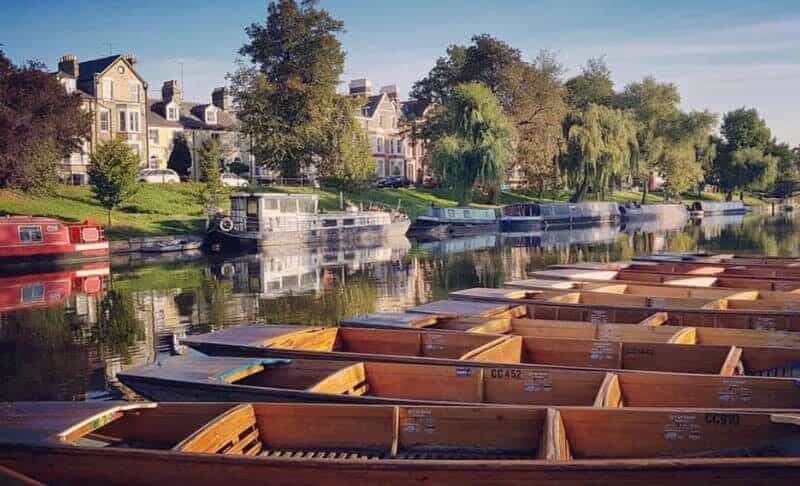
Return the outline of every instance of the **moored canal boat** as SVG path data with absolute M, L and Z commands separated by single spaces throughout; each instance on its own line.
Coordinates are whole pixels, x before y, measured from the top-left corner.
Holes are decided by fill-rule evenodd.
M 46 484 L 191 484 L 201 486 L 231 483 L 293 486 L 375 484 L 408 485 L 495 485 L 550 484 L 568 485 L 640 483 L 682 486 L 688 484 L 768 484 L 793 485 L 800 481 L 800 429 L 796 415 L 783 413 L 668 409 L 648 410 L 578 407 L 502 407 L 374 406 L 260 403 L 187 403 L 31 402 L 0 404 L 0 464 Z
M 465 207 L 450 207 L 446 208 L 436 207 L 430 207 L 426 214 L 420 215 L 410 229 L 409 233 L 414 236 L 435 239 L 489 233 L 499 231 L 499 221 L 494 209 L 488 209 Z
M 504 207 L 501 219 L 501 227 L 504 232 L 526 232 L 549 227 L 591 225 L 596 224 L 609 224 L 619 221 L 620 217 L 619 209 L 616 203 L 598 202 L 582 202 L 580 203 L 527 203 L 515 204 Z
M 103 226 L 89 222 L 69 224 L 54 218 L 19 216 L 0 217 L 0 273 L 12 272 L 35 267 L 46 268 L 57 267 L 82 262 L 107 260 L 109 255 L 109 244 L 105 237 Z
M 700 219 L 707 216 L 726 215 L 735 215 L 744 214 L 747 212 L 747 208 L 742 201 L 718 202 L 696 201 L 689 207 L 689 214 L 692 219 Z
M 376 242 L 405 235 L 410 225 L 409 217 L 398 211 L 370 210 L 351 208 L 346 211 L 322 213 L 319 209 L 319 196 L 315 194 L 249 193 L 236 193 L 231 196 L 231 212 L 229 216 L 219 215 L 210 221 L 207 237 L 208 244 L 213 247 L 244 249 L 282 245 L 311 245 L 327 243 L 349 242 L 353 243 Z

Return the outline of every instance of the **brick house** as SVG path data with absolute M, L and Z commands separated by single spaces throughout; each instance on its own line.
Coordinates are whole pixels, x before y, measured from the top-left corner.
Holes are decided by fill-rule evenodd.
M 144 135 L 147 131 L 147 83 L 136 71 L 136 58 L 131 55 L 115 55 L 83 62 L 79 62 L 76 56 L 68 54 L 59 59 L 57 78 L 69 93 L 78 92 L 83 100 L 82 108 L 91 114 L 91 134 L 84 142 L 80 151 L 72 154 L 61 162 L 60 170 L 64 181 L 73 184 L 88 184 L 87 170 L 91 154 L 99 143 L 120 136 L 138 154 L 142 167 L 146 167 L 148 159 L 148 145 Z
M 164 169 L 171 155 L 177 134 L 182 134 L 185 138 L 191 155 L 192 163 L 189 176 L 194 179 L 199 179 L 202 163 L 197 152 L 205 140 L 214 138 L 220 141 L 226 154 L 220 162 L 223 168 L 235 161 L 250 165 L 249 138 L 239 131 L 239 125 L 233 110 L 232 99 L 225 88 L 215 88 L 211 94 L 211 103 L 202 103 L 185 101 L 178 81 L 170 80 L 163 83 L 161 100 L 149 100 L 148 121 L 149 125 L 148 142 L 150 149 L 150 166 Z
M 354 79 L 349 84 L 349 95 L 365 97 L 365 104 L 357 117 L 367 131 L 369 142 L 372 149 L 376 167 L 375 173 L 377 177 L 383 177 L 395 175 L 404 176 L 413 181 L 419 182 L 422 177 L 422 168 L 420 164 L 423 155 L 421 143 L 414 143 L 406 137 L 401 128 L 405 104 L 399 100 L 396 86 L 392 85 L 382 87 L 377 95 L 373 95 L 371 82 L 367 79 Z

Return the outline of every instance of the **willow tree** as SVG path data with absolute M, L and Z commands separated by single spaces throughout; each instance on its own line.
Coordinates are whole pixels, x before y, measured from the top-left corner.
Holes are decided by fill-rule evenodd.
M 506 168 L 513 156 L 512 139 L 512 128 L 497 99 L 488 87 L 480 83 L 466 83 L 456 87 L 443 109 L 438 113 L 436 122 L 442 135 L 434 142 L 432 153 L 433 170 L 445 184 L 453 187 L 461 204 L 469 203 L 472 188 L 476 182 L 485 186 L 496 187 L 502 182 Z
M 575 191 L 570 201 L 575 202 L 584 199 L 590 187 L 595 193 L 604 197 L 606 189 L 612 188 L 622 175 L 629 172 L 636 162 L 638 153 L 637 130 L 635 120 L 626 112 L 603 106 L 591 104 L 585 111 L 572 113 L 565 122 L 566 152 L 562 158 L 562 166 Z

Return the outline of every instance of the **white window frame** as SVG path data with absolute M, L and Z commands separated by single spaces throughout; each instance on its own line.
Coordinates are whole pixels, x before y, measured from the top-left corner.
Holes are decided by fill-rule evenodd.
M 118 112 L 119 132 L 128 132 L 128 119 L 127 110 L 121 108 Z
M 129 81 L 129 96 L 131 101 L 137 103 L 141 101 L 140 96 L 140 92 L 138 83 L 134 81 Z
M 169 103 L 167 106 L 166 114 L 167 120 L 172 121 L 178 121 L 179 117 L 179 110 L 177 106 L 173 103 Z
M 129 119 L 128 128 L 128 132 L 133 133 L 140 133 L 140 126 L 139 122 L 140 122 L 139 112 L 136 110 L 128 111 L 128 121 Z
M 102 99 L 109 100 L 113 99 L 113 88 L 114 86 L 113 79 L 102 79 Z
M 148 136 L 149 142 L 153 144 L 154 145 L 159 145 L 159 132 L 157 128 L 149 128 L 148 131 Z
M 376 148 L 377 148 L 376 152 L 381 153 L 383 153 L 383 141 L 384 141 L 382 137 L 377 137 L 376 140 Z
M 205 120 L 207 124 L 217 124 L 217 119 L 218 119 L 216 110 L 212 108 L 210 108 L 206 110 L 205 116 L 206 120 Z
M 109 110 L 101 108 L 99 112 L 99 128 L 101 132 L 109 132 L 111 127 L 110 112 Z
M 23 225 L 18 227 L 18 236 L 20 243 L 25 244 L 39 244 L 44 242 L 42 226 L 38 225 Z M 23 238 L 23 233 L 28 235 L 28 240 L 24 241 Z M 30 235 L 38 235 L 38 238 L 31 238 Z

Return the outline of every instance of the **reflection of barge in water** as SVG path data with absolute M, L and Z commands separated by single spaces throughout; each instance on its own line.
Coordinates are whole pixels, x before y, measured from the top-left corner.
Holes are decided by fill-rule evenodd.
M 231 216 L 214 218 L 209 228 L 208 240 L 211 245 L 233 248 L 247 248 L 286 245 L 311 245 L 341 242 L 353 243 L 364 242 L 379 242 L 387 238 L 403 236 L 411 225 L 407 216 L 397 211 L 369 210 L 365 211 L 355 208 L 340 212 L 320 213 L 319 208 L 319 196 L 314 194 L 240 193 L 231 196 Z
M 578 228 L 555 229 L 521 233 L 503 233 L 502 237 L 504 244 L 517 247 L 541 247 L 548 248 L 563 247 L 580 244 L 603 243 L 613 242 L 619 234 L 618 226 L 594 226 Z
M 234 294 L 255 294 L 262 297 L 274 297 L 290 293 L 314 292 L 322 289 L 325 270 L 335 268 L 359 269 L 367 265 L 398 262 L 407 254 L 410 248 L 410 243 L 405 237 L 390 239 L 381 246 L 373 246 L 338 248 L 317 247 L 311 248 L 264 248 L 260 253 L 244 255 L 211 267 L 216 278 L 232 281 Z
M 55 272 L 37 273 L 0 278 L 0 312 L 7 312 L 28 309 L 54 306 L 62 304 L 74 293 L 81 293 L 92 295 L 104 290 L 110 271 L 108 263 L 88 263 L 74 268 Z
M 432 254 L 450 254 L 490 249 L 494 249 L 497 245 L 500 238 L 498 234 L 494 233 L 488 234 L 451 238 L 438 241 L 429 241 L 418 243 L 416 247 Z

